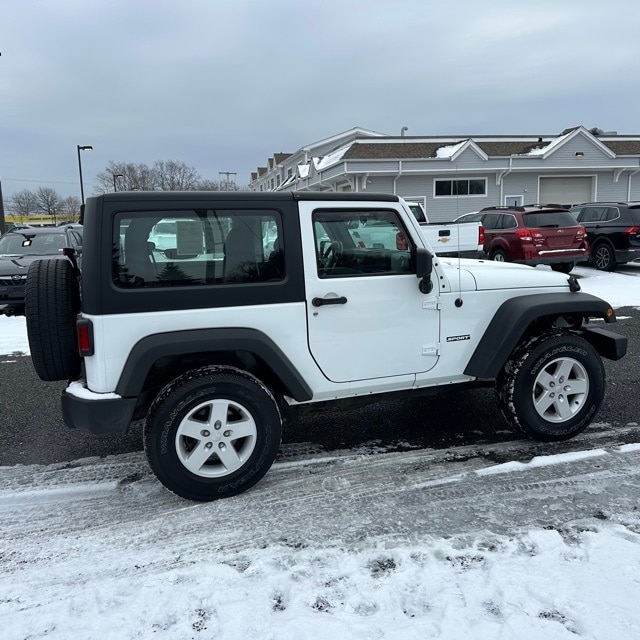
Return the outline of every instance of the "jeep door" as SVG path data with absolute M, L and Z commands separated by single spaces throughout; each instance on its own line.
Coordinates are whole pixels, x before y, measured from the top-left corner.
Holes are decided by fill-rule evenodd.
M 421 294 L 415 268 L 415 246 L 397 210 L 392 208 L 347 204 L 341 207 L 339 202 L 314 203 L 301 201 L 299 205 L 303 240 L 309 349 L 314 359 L 326 377 L 335 383 L 415 374 L 428 371 L 436 365 L 440 323 L 435 294 Z M 358 231 L 364 227 L 378 230 L 368 238 Z M 393 238 L 392 247 L 387 238 Z

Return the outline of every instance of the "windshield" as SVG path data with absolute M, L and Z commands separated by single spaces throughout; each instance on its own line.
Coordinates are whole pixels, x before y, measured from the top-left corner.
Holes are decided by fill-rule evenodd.
M 24 235 L 19 233 L 12 233 L 4 235 L 0 240 L 0 255 L 59 255 L 67 244 L 65 233 L 39 234 L 31 234 L 27 232 Z

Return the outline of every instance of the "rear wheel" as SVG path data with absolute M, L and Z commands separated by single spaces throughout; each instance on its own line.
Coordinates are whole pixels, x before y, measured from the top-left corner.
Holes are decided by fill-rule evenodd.
M 27 275 L 25 297 L 25 311 L 28 337 L 32 360 L 36 372 L 41 379 L 46 381 L 71 380 L 76 378 L 80 371 L 80 357 L 78 353 L 76 337 L 76 319 L 80 306 L 79 284 L 72 264 L 66 259 L 35 260 L 30 266 Z
M 596 245 L 592 250 L 591 259 L 592 264 L 596 269 L 606 271 L 612 271 L 615 269 L 616 265 L 615 253 L 611 246 L 605 242 Z
M 506 262 L 507 260 L 506 253 L 501 249 L 497 249 L 491 254 L 491 259 L 498 262 Z
M 246 372 L 229 367 L 208 366 L 185 374 L 168 385 L 159 395 L 151 407 L 144 431 L 145 451 L 151 467 L 161 482 L 171 491 L 184 498 L 199 501 L 209 501 L 239 494 L 256 484 L 270 468 L 277 454 L 281 435 L 281 417 L 275 398 L 259 380 Z
M 605 376 L 602 360 L 590 343 L 578 336 L 563 332 L 550 332 L 527 341 L 515 351 L 497 381 L 497 391 L 502 411 L 509 422 L 537 440 L 546 441 L 557 441 L 571 438 L 585 429 L 595 417 L 604 396 Z
M 558 272 L 565 273 L 567 274 L 571 272 L 574 266 L 574 263 L 570 262 L 568 263 L 563 263 L 555 264 L 551 265 L 551 269 Z

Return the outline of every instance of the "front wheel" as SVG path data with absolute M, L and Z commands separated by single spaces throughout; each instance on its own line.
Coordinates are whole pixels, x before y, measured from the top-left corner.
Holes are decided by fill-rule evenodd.
M 510 423 L 535 439 L 548 442 L 569 439 L 584 430 L 595 417 L 604 396 L 605 374 L 602 360 L 591 344 L 579 336 L 562 332 L 552 332 L 531 339 L 519 347 L 507 363 L 497 382 L 497 389 L 501 410 Z
M 256 484 L 270 468 L 278 452 L 281 434 L 281 417 L 275 398 L 258 379 L 243 371 L 229 367 L 209 366 L 184 374 L 163 389 L 151 407 L 144 431 L 145 450 L 150 465 L 159 480 L 170 490 L 182 497 L 198 501 L 209 501 L 239 494 Z

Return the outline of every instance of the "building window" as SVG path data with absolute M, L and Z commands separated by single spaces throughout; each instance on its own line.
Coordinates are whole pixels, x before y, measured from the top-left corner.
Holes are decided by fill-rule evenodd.
M 279 174 L 276 178 L 276 185 L 279 186 L 280 186 L 281 182 L 281 178 Z
M 440 197 L 477 196 L 486 196 L 487 192 L 487 178 L 480 178 L 478 179 L 438 179 L 434 180 L 434 197 Z
M 291 167 L 287 169 L 287 178 L 291 178 L 293 174 L 293 170 Z

